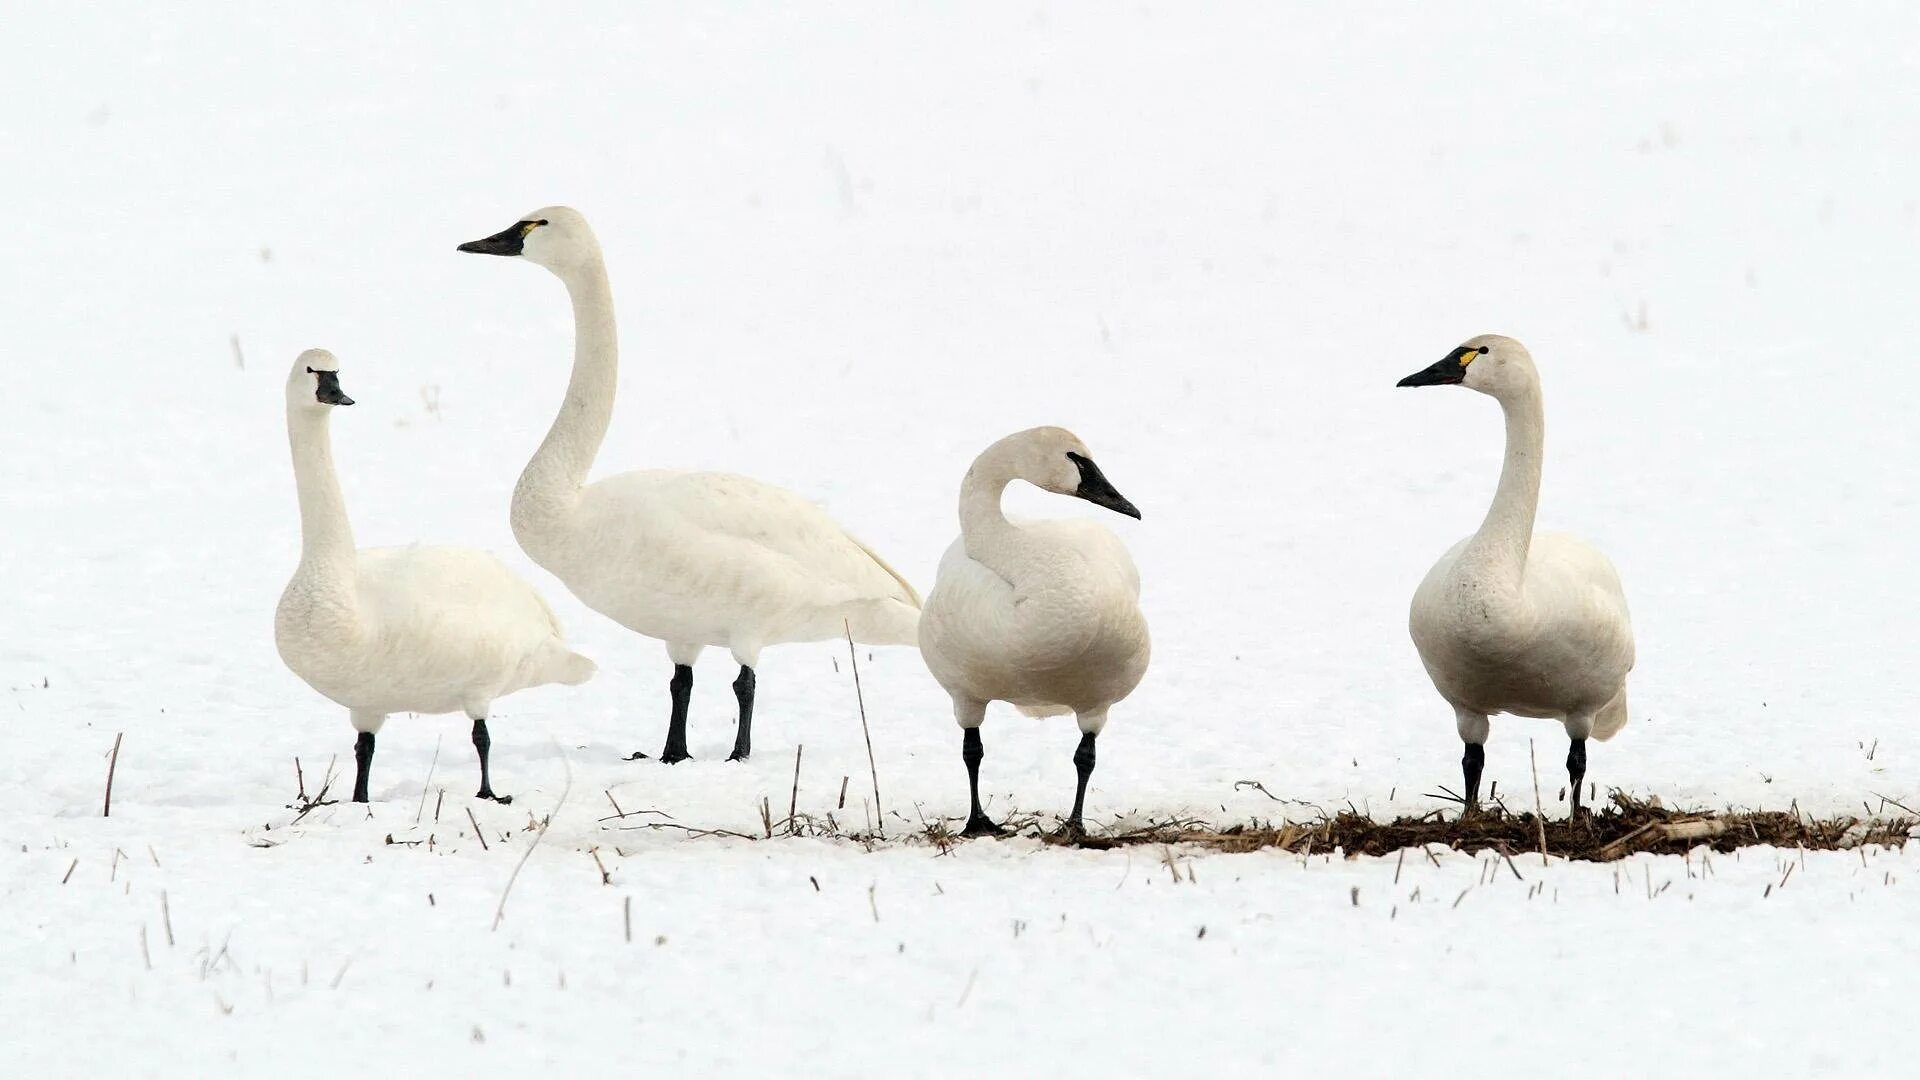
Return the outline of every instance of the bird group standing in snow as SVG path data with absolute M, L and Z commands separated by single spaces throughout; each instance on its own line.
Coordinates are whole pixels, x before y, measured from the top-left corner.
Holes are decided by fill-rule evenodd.
M 565 284 L 575 320 L 575 356 L 561 409 L 515 485 L 509 520 L 520 548 L 590 608 L 665 646 L 673 671 L 662 763 L 685 761 L 694 663 L 707 646 L 726 648 L 737 665 L 735 761 L 751 755 L 758 658 L 764 646 L 847 637 L 866 644 L 917 645 L 931 674 L 950 696 L 970 791 L 965 836 L 1002 834 L 980 804 L 981 728 L 989 702 L 1003 701 L 1032 716 L 1075 715 L 1076 794 L 1061 833 L 1082 837 L 1085 796 L 1108 713 L 1142 681 L 1151 654 L 1137 571 L 1122 540 L 1092 520 L 1014 521 L 1001 511 L 1002 492 L 1015 480 L 1140 519 L 1079 438 L 1062 427 L 1041 427 L 1009 435 L 982 450 L 959 483 L 959 531 L 924 602 L 906 578 L 809 500 L 754 479 L 722 473 L 639 470 L 587 482 L 613 415 L 619 357 L 611 288 L 599 243 L 579 212 L 558 206 L 540 209 L 459 251 L 529 260 Z M 354 801 L 367 802 L 375 737 L 391 713 L 466 713 L 480 767 L 479 797 L 508 802 L 492 790 L 487 722 L 493 700 L 525 688 L 586 682 L 596 666 L 567 646 L 554 615 L 533 587 L 486 553 L 451 546 L 356 549 L 330 447 L 331 410 L 350 404 L 333 354 L 314 348 L 298 356 L 287 381 L 286 410 L 302 533 L 302 555 L 276 609 L 275 642 L 288 668 L 347 712 L 356 734 Z M 1544 428 L 1540 382 L 1529 353 L 1511 338 L 1474 337 L 1400 386 L 1463 385 L 1496 398 L 1506 415 L 1507 452 L 1494 500 L 1480 529 L 1444 554 L 1414 593 L 1409 627 L 1423 665 L 1457 718 L 1468 811 L 1476 802 L 1491 713 L 1561 720 L 1571 740 L 1567 766 L 1577 814 L 1588 738 L 1609 739 L 1626 721 L 1625 678 L 1635 655 L 1624 596 L 1615 571 L 1601 553 L 1571 536 L 1534 532 Z

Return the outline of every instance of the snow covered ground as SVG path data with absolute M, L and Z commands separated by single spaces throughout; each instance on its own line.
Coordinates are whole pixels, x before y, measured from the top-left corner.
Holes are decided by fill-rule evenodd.
M 758 832 L 763 797 L 783 817 L 801 744 L 799 811 L 861 824 L 873 800 L 845 646 L 787 646 L 764 657 L 754 760 L 730 766 L 732 668 L 712 652 L 696 677 L 691 764 L 622 763 L 664 736 L 666 657 L 580 605 L 517 552 L 505 523 L 508 491 L 560 398 L 571 326 L 561 289 L 539 270 L 452 251 L 547 202 L 579 206 L 600 230 L 623 320 L 622 392 L 599 472 L 652 464 L 740 470 L 814 496 L 924 587 L 953 530 L 959 475 L 992 438 L 1040 422 L 1075 428 L 1145 520 L 1106 518 L 1143 567 L 1156 663 L 1102 738 L 1089 818 L 1309 816 L 1317 806 L 1425 813 L 1458 777 L 1459 743 L 1404 634 L 1405 600 L 1433 557 L 1479 521 L 1497 469 L 1501 426 L 1485 398 L 1392 385 L 1474 332 L 1513 333 L 1540 361 L 1551 419 L 1542 525 L 1585 533 L 1621 567 L 1641 639 L 1630 729 L 1590 755 L 1595 781 L 1676 802 L 1843 812 L 1920 799 L 1912 605 L 1920 266 L 1920 18 L 1904 6 L 1621 5 L 1579 12 L 1469 6 L 1083 4 L 657 7 L 465 5 L 459 10 L 189 3 L 145 11 L 15 6 L 0 45 L 0 192 L 9 207 L 0 460 L 0 1063 L 8 1075 L 464 1075 L 541 1065 L 563 1074 L 1169 1074 L 1275 1064 L 1305 1075 L 1891 1075 L 1911 1066 L 1912 1036 L 1870 1022 L 1920 989 L 1904 939 L 1920 920 L 1920 851 L 1641 858 L 1616 866 L 1057 850 L 1026 840 L 959 847 L 739 840 L 620 828 L 608 799 L 692 826 Z M 506 699 L 493 726 L 496 784 L 515 805 L 481 804 L 463 720 L 397 717 L 381 735 L 370 811 L 328 806 L 289 828 L 297 756 L 309 783 L 352 747 L 346 719 L 279 665 L 270 612 L 298 549 L 279 388 L 295 353 L 331 347 L 358 405 L 335 416 L 335 443 L 361 544 L 427 539 L 488 547 L 538 582 L 601 677 Z M 966 809 L 948 704 L 909 650 L 875 649 L 861 671 L 889 834 Z M 1073 728 L 1004 713 L 985 728 L 990 809 L 1061 813 L 1071 800 Z M 1530 793 L 1529 738 L 1552 799 L 1565 746 L 1556 726 L 1496 718 L 1487 779 Z M 1009 507 L 1035 515 L 1097 512 L 1025 491 Z M 503 888 L 546 814 L 554 818 L 493 927 Z M 111 818 L 99 817 L 108 748 L 123 733 Z

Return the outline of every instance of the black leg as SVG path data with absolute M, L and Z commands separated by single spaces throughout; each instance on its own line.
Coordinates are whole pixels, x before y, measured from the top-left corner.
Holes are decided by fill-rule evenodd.
M 987 817 L 981 806 L 978 788 L 979 768 L 984 756 L 982 740 L 978 728 L 966 728 L 963 734 L 963 760 L 967 769 L 970 787 L 970 814 L 962 835 L 967 836 L 994 835 L 1004 835 L 1005 830 Z
M 1572 739 L 1566 763 L 1569 775 L 1572 804 L 1572 815 L 1577 816 L 1582 810 L 1581 791 L 1586 771 L 1586 739 Z
M 370 769 L 376 739 L 372 732 L 360 732 L 356 738 L 355 755 L 357 770 L 352 802 L 369 803 L 368 788 Z
M 495 794 L 491 788 L 489 760 L 491 741 L 485 718 L 478 718 L 473 721 L 472 740 L 479 758 L 481 775 L 481 782 L 477 797 L 493 800 L 505 805 L 512 803 L 512 797 L 502 797 Z
M 751 756 L 751 725 L 756 683 L 756 676 L 752 668 L 743 665 L 736 679 L 732 685 L 738 702 L 739 718 L 735 745 L 728 761 L 745 761 Z
M 686 724 L 693 677 L 692 668 L 687 665 L 676 665 L 670 682 L 671 710 L 668 734 L 660 759 L 663 763 L 674 764 L 690 758 L 686 744 Z
M 1082 817 L 1086 789 L 1096 763 L 1095 743 L 1096 735 L 1089 732 L 1083 734 L 1073 757 L 1077 775 L 1076 794 L 1071 814 L 1063 826 L 1062 832 L 1073 837 L 1082 837 L 1085 833 Z
M 1462 760 L 1464 787 L 1465 810 L 1470 811 L 1477 807 L 1477 797 L 1485 760 L 1484 744 L 1466 743 Z

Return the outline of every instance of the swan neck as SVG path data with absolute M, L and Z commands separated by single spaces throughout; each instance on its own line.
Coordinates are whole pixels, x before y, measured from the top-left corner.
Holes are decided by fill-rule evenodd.
M 302 528 L 302 567 L 350 575 L 355 556 L 355 543 L 332 456 L 330 441 L 330 411 L 289 410 L 289 432 Z
M 570 296 L 575 321 L 575 351 L 573 367 L 563 403 L 546 436 L 522 474 L 514 496 L 512 521 L 525 547 L 525 533 L 571 511 L 609 427 L 618 376 L 616 324 L 610 286 L 603 262 L 597 253 L 561 276 Z
M 1501 399 L 1506 429 L 1506 449 L 1500 479 L 1488 512 L 1468 551 L 1474 561 L 1511 577 L 1517 586 L 1523 574 L 1533 532 L 1539 498 L 1544 445 L 1544 416 L 1542 396 L 1536 384 Z
M 969 556 L 1005 577 L 1011 572 L 1019 531 L 1005 516 L 1001 506 L 1003 492 L 1014 476 L 993 457 L 984 454 L 969 470 L 962 483 L 959 506 L 962 537 Z

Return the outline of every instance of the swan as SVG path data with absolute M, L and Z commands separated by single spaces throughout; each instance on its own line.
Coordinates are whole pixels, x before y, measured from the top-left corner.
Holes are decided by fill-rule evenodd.
M 495 795 L 490 784 L 488 714 L 493 700 L 520 689 L 555 683 L 579 684 L 595 673 L 594 663 L 566 647 L 555 617 L 536 591 L 491 555 L 466 548 L 416 545 L 357 550 L 330 452 L 331 409 L 355 404 L 341 389 L 335 356 L 316 348 L 299 354 L 286 385 L 286 411 L 302 528 L 302 557 L 277 606 L 274 639 L 285 665 L 321 694 L 348 709 L 356 735 L 354 802 L 366 803 L 375 736 L 390 713 L 467 713 L 480 765 L 479 797 L 509 804 L 511 797 Z
M 1491 713 L 1560 720 L 1571 740 L 1567 763 L 1574 815 L 1580 813 L 1587 738 L 1610 739 L 1628 720 L 1625 679 L 1634 662 L 1634 642 L 1625 595 L 1614 567 L 1601 552 L 1571 535 L 1533 532 L 1540 486 L 1544 433 L 1543 403 L 1538 374 L 1528 350 L 1511 338 L 1488 334 L 1471 339 L 1428 368 L 1400 380 L 1398 386 L 1462 385 L 1495 398 L 1505 412 L 1506 458 L 1491 506 L 1478 531 L 1450 548 L 1430 570 L 1413 595 L 1409 623 L 1412 640 L 1437 691 L 1454 708 L 1458 733 L 1464 744 L 1465 808 L 1475 808 Z
M 663 641 L 672 665 L 669 725 L 661 762 L 687 761 L 686 725 L 694 662 L 705 646 L 726 647 L 740 668 L 733 686 L 740 712 L 731 761 L 749 758 L 759 652 L 767 645 L 832 639 L 847 633 L 868 644 L 913 644 L 921 599 L 907 580 L 813 503 L 780 488 L 737 475 L 661 470 L 635 471 L 585 483 L 610 423 L 617 379 L 617 347 L 612 297 L 600 246 L 582 214 L 556 205 L 535 211 L 497 234 L 458 245 L 459 251 L 527 259 L 561 278 L 571 298 L 576 328 L 574 367 L 559 414 L 519 479 L 511 502 L 511 528 L 527 556 L 560 579 L 585 605 L 642 635 Z
M 988 701 L 1007 701 L 1034 717 L 1075 713 L 1082 736 L 1073 758 L 1077 773 L 1076 799 L 1061 832 L 1068 837 L 1083 836 L 1083 802 L 1095 761 L 1095 744 L 1112 706 L 1130 694 L 1146 672 L 1150 649 L 1147 625 L 1138 604 L 1139 575 L 1123 543 L 1099 523 L 1076 520 L 1013 523 L 1001 512 L 1001 496 L 1008 483 L 1019 478 L 1050 492 L 1074 496 L 1138 520 L 1141 514 L 1104 476 L 1081 439 L 1059 427 L 1041 427 L 1009 435 L 982 451 L 965 475 L 959 496 L 960 537 L 946 550 L 919 626 L 919 645 L 928 669 L 951 697 L 970 787 L 970 811 L 963 835 L 998 835 L 1005 831 L 984 814 L 979 797 L 979 769 L 984 753 L 979 730 Z

